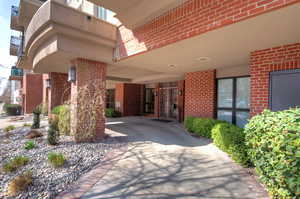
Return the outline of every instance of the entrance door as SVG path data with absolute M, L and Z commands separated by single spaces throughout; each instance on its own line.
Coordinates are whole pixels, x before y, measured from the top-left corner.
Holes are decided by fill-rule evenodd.
M 287 109 L 294 107 L 299 107 L 300 105 L 300 69 L 295 69 L 297 70 L 280 71 L 272 72 L 270 75 L 270 85 L 271 83 L 270 90 L 270 109 L 274 111 L 279 111 Z
M 160 92 L 159 94 L 160 100 L 159 98 L 160 104 L 159 115 L 161 118 L 172 119 L 177 119 L 178 117 L 178 102 L 177 98 L 178 94 L 178 88 L 172 87 L 174 88 L 160 88 Z

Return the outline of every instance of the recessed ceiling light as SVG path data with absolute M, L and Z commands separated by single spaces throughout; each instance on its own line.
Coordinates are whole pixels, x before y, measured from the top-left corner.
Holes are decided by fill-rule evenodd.
M 173 64 L 169 64 L 168 66 L 173 68 L 177 66 Z
M 197 60 L 195 61 L 205 62 L 210 60 L 210 58 L 206 57 L 200 57 L 195 59 Z

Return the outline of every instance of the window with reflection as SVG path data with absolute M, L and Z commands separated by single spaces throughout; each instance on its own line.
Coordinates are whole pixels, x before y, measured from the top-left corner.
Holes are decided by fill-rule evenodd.
M 250 77 L 238 77 L 236 78 L 227 78 L 219 79 L 217 84 L 218 88 L 217 95 L 217 116 L 219 120 L 223 120 L 237 125 L 243 128 L 247 123 L 249 118 L 250 104 Z

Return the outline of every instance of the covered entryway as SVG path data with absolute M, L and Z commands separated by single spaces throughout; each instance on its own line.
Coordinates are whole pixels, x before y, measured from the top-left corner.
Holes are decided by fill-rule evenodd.
M 274 111 L 279 111 L 284 110 L 295 107 L 300 107 L 300 69 L 296 69 L 294 70 L 288 70 L 271 72 L 270 75 L 270 109 Z
M 104 176 L 100 178 L 96 184 L 81 197 L 83 199 L 105 199 L 109 198 L 114 199 L 120 198 L 133 199 L 194 199 L 198 198 L 223 199 L 267 199 L 267 195 L 259 184 L 243 169 L 232 161 L 226 154 L 222 152 L 206 139 L 197 139 L 187 134 L 180 124 L 176 122 L 167 123 L 154 121 L 149 118 L 135 117 L 127 117 L 121 118 L 109 119 L 106 125 L 106 133 L 129 142 L 128 151 L 121 156 L 115 157 L 120 160 L 107 170 L 103 170 Z M 108 161 L 103 164 L 108 165 Z

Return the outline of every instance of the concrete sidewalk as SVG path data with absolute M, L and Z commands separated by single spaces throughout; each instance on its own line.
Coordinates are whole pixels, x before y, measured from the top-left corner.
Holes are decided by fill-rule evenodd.
M 181 198 L 185 199 L 204 198 L 216 199 L 217 198 L 258 199 L 268 198 L 267 194 L 261 186 L 243 169 L 234 163 L 226 154 L 222 152 L 207 140 L 194 138 L 186 134 L 179 123 L 165 123 L 154 121 L 146 118 L 132 117 L 111 120 L 107 124 L 107 131 L 117 133 L 121 136 L 126 136 L 130 142 L 128 152 L 124 154 L 116 164 L 90 189 L 80 198 L 85 199 L 139 199 L 143 198 L 148 199 L 170 199 Z

